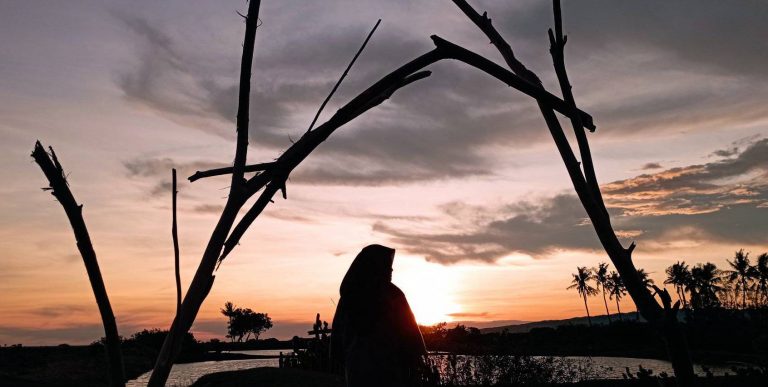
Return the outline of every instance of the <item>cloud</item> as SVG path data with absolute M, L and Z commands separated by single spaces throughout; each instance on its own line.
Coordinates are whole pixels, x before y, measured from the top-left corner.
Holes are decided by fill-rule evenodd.
M 170 158 L 136 158 L 122 162 L 128 177 L 135 178 L 150 179 L 153 183 L 149 190 L 148 194 L 153 197 L 163 196 L 171 192 L 172 186 L 171 169 L 177 168 L 177 190 L 184 196 L 184 187 L 189 183 L 186 183 L 186 178 L 199 170 L 206 170 L 216 168 L 226 167 L 227 164 L 215 162 L 200 160 L 185 162 L 174 160 Z M 195 212 L 206 212 L 201 210 L 206 208 L 196 208 Z
M 768 108 L 761 101 L 768 97 L 764 74 L 768 61 L 754 45 L 763 45 L 765 5 L 754 1 L 737 8 L 713 1 L 614 3 L 609 5 L 591 0 L 565 8 L 566 27 L 569 34 L 569 64 L 580 104 L 592 113 L 598 124 L 609 136 L 630 136 L 650 130 L 661 131 L 700 130 L 727 122 L 750 122 L 766 118 Z M 531 144 L 550 140 L 533 100 L 462 64 L 449 62 L 433 65 L 434 75 L 397 93 L 392 99 L 340 129 L 309 158 L 317 162 L 298 168 L 295 180 L 318 185 L 392 185 L 415 182 L 492 175 L 494 160 L 490 148 L 524 142 Z M 289 27 L 272 26 L 259 30 L 252 85 L 251 128 L 252 144 L 278 153 L 290 146 L 289 137 L 299 137 L 371 25 L 323 14 L 321 23 L 302 34 L 294 34 Z M 126 98 L 168 117 L 218 135 L 232 135 L 237 99 L 238 51 L 207 47 L 183 34 L 171 35 L 171 25 L 135 16 L 116 15 L 136 39 L 140 61 L 117 81 Z M 378 31 L 327 109 L 320 122 L 340 106 L 389 71 L 431 48 L 427 33 L 415 27 Z M 530 63 L 544 79 L 552 81 L 553 73 L 546 45 L 546 28 L 552 23 L 549 2 L 525 2 L 517 6 L 488 9 L 502 32 Z M 464 23 L 459 31 L 473 31 L 468 48 L 487 52 L 486 39 L 449 3 L 444 10 Z M 452 38 L 451 31 L 436 31 Z
M 224 206 L 220 205 L 202 204 L 194 207 L 192 211 L 197 213 L 206 214 L 221 214 L 223 210 Z
M 451 313 L 446 316 L 448 316 L 453 318 L 464 319 L 483 318 L 487 318 L 490 314 L 487 312 L 472 313 L 468 312 L 462 312 L 458 313 Z
M 614 182 L 603 186 L 604 197 L 610 205 L 621 209 L 624 215 L 650 215 L 687 214 L 713 212 L 730 205 L 743 204 L 760 204 L 768 199 L 768 139 L 762 139 L 752 144 L 734 158 L 720 160 L 704 164 L 673 168 L 652 174 L 644 174 L 630 179 Z
M 74 314 L 81 314 L 83 313 L 92 312 L 93 308 L 90 308 L 79 305 L 58 305 L 54 306 L 41 307 L 27 311 L 34 315 L 46 318 L 56 318 L 64 316 L 70 316 Z
M 541 119 L 530 99 L 512 92 L 488 76 L 455 63 L 432 66 L 443 74 L 398 92 L 395 97 L 342 128 L 319 148 L 312 157 L 320 162 L 309 168 L 301 167 L 295 177 L 311 184 L 354 185 L 380 185 L 491 174 L 491 166 L 484 148 L 506 141 L 545 138 Z M 251 100 L 251 136 L 253 145 L 272 149 L 276 154 L 290 146 L 289 137 L 296 138 L 302 134 L 317 107 L 331 88 L 346 62 L 366 34 L 355 25 L 322 35 L 322 44 L 305 36 L 291 37 L 280 47 L 260 47 L 253 66 L 259 71 L 254 77 Z M 202 117 L 219 122 L 213 125 L 192 124 L 212 133 L 225 134 L 234 124 L 237 98 L 236 71 L 225 65 L 211 67 L 196 64 L 189 43 L 172 39 L 159 27 L 145 20 L 119 16 L 138 40 L 140 61 L 138 66 L 120 77 L 118 85 L 130 101 L 141 104 L 175 120 L 198 121 Z M 386 31 L 378 34 L 365 51 L 321 118 L 320 123 L 343 101 L 347 101 L 401 64 L 433 48 L 426 35 L 417 39 Z
M 607 206 L 612 214 L 612 222 L 620 238 L 635 239 L 649 248 L 667 248 L 676 242 L 748 244 L 764 243 L 768 227 L 768 149 L 768 137 L 755 141 L 735 157 L 698 165 L 673 168 L 607 184 L 602 187 Z M 451 203 L 442 207 L 444 217 L 427 222 L 398 223 L 397 228 L 392 221 L 375 223 L 372 230 L 386 235 L 397 245 L 410 253 L 424 255 L 428 260 L 449 264 L 464 260 L 492 262 L 515 252 L 541 257 L 558 250 L 601 250 L 600 244 L 580 202 L 574 194 L 561 194 L 536 201 L 525 201 L 496 208 L 473 206 Z
M 662 167 L 663 166 L 659 163 L 655 162 L 650 162 L 652 163 L 647 163 L 642 166 L 641 168 L 642 170 L 646 170 L 661 169 Z
M 637 2 L 612 2 L 608 4 L 599 0 L 587 0 L 564 4 L 563 13 L 565 31 L 569 36 L 569 45 L 579 44 L 579 49 L 588 49 L 584 54 L 588 55 L 614 47 L 627 46 L 664 51 L 684 62 L 693 70 L 704 68 L 729 74 L 738 74 L 763 79 L 768 75 L 767 59 L 763 54 L 768 48 L 768 43 L 759 37 L 768 35 L 768 26 L 764 21 L 768 14 L 768 4 L 760 1 L 746 1 L 735 7 L 729 3 L 716 0 L 687 0 L 671 2 L 661 0 Z M 543 45 L 546 40 L 546 30 L 552 23 L 551 2 L 530 1 L 523 7 L 504 7 L 489 14 L 496 18 L 499 28 L 505 29 L 508 36 L 536 39 Z

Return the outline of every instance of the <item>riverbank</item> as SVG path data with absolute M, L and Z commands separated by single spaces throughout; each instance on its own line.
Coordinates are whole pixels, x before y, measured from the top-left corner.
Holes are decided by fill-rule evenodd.
M 0 347 L 0 386 L 108 386 L 107 363 L 103 348 L 97 345 L 79 346 L 61 345 L 46 347 L 26 347 L 20 346 Z M 125 346 L 123 350 L 125 373 L 128 380 L 134 379 L 151 370 L 154 364 L 156 350 Z M 277 359 L 277 354 L 266 355 L 224 352 L 196 352 L 183 355 L 177 363 L 184 364 L 211 361 L 228 361 L 270 359 Z M 289 348 L 283 351 L 290 352 Z

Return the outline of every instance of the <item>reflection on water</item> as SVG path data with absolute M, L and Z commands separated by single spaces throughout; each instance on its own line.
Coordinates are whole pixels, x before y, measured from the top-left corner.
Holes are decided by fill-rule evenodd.
M 626 358 L 622 357 L 563 357 L 569 359 L 580 361 L 586 360 L 590 361 L 600 379 L 621 379 L 627 367 L 634 373 L 638 371 L 640 366 L 646 369 L 654 370 L 654 376 L 664 372 L 671 376 L 674 375 L 671 363 L 667 361 L 650 359 Z M 707 369 L 715 376 L 722 375 L 726 372 L 731 372 L 729 365 L 720 365 L 718 366 L 707 366 Z M 694 365 L 694 370 L 697 375 L 704 376 L 706 373 L 701 365 Z
M 174 365 L 168 379 L 167 386 L 172 387 L 183 387 L 191 385 L 201 377 L 207 374 L 219 372 L 239 370 L 260 367 L 278 367 L 278 358 L 272 359 L 255 359 L 200 362 Z M 240 353 L 252 355 L 273 356 L 278 356 L 281 350 L 253 350 L 249 351 L 232 351 L 232 353 Z M 127 387 L 143 387 L 147 385 L 151 372 L 148 372 L 127 383 Z M 282 350 L 283 354 L 291 351 L 289 350 Z
M 217 372 L 230 371 L 261 367 L 278 367 L 278 358 L 272 359 L 259 359 L 216 361 L 211 361 L 174 365 L 169 377 L 167 385 L 173 387 L 184 387 L 192 384 L 204 375 Z M 671 362 L 660 360 L 617 357 L 563 357 L 567 359 L 577 361 L 586 361 L 592 364 L 597 374 L 602 379 L 620 379 L 628 366 L 631 372 L 637 372 L 640 365 L 644 368 L 653 370 L 655 376 L 663 372 L 673 376 Z M 251 355 L 272 356 L 278 356 L 280 352 L 287 353 L 291 350 L 252 350 L 248 351 L 232 351 L 232 353 L 239 353 Z M 141 387 L 146 386 L 151 372 L 147 372 L 139 377 L 126 383 L 128 387 Z M 726 365 L 710 366 L 707 368 L 715 375 L 722 375 L 726 372 L 730 372 L 730 366 Z M 695 365 L 695 372 L 700 375 L 706 375 L 701 365 Z

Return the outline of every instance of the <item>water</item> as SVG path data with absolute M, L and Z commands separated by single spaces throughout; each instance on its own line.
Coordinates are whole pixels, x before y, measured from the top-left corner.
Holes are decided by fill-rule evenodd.
M 278 358 L 272 359 L 258 359 L 215 361 L 211 361 L 174 365 L 169 377 L 167 385 L 174 387 L 185 387 L 192 384 L 204 375 L 217 372 L 230 371 L 261 367 L 278 367 Z M 638 371 L 640 366 L 654 371 L 654 375 L 658 375 L 662 372 L 673 375 L 671 363 L 661 360 L 618 357 L 584 357 L 572 356 L 565 359 L 581 362 L 589 362 L 601 379 L 621 379 L 627 367 L 634 373 Z M 287 353 L 291 350 L 250 350 L 248 351 L 232 351 L 232 353 L 239 353 L 251 355 L 278 356 L 280 352 Z M 145 387 L 149 379 L 150 371 L 127 383 L 127 387 Z M 730 365 L 707 366 L 714 375 L 722 375 L 726 372 L 731 372 Z M 701 365 L 695 365 L 695 373 L 704 376 L 705 372 Z
M 653 370 L 653 375 L 657 376 L 664 371 L 670 376 L 674 375 L 671 363 L 667 361 L 662 360 L 619 357 L 574 357 L 564 357 L 565 359 L 577 361 L 588 361 L 595 369 L 597 375 L 602 379 L 621 379 L 628 366 L 632 373 L 638 372 L 641 365 L 643 368 Z M 730 364 L 720 365 L 706 366 L 713 375 L 720 376 L 728 372 L 733 373 L 730 368 Z M 693 371 L 698 375 L 705 376 L 706 372 L 701 365 L 696 364 Z M 743 366 L 745 364 L 733 364 Z
M 260 367 L 279 367 L 279 361 L 276 357 L 272 359 L 250 359 L 240 360 L 210 361 L 182 364 L 175 364 L 172 369 L 168 379 L 167 386 L 172 387 L 185 387 L 191 385 L 201 377 L 207 374 L 219 372 L 239 370 Z M 292 350 L 250 350 L 248 351 L 231 351 L 231 353 L 239 353 L 251 355 L 274 356 L 278 356 L 280 352 L 287 353 Z M 127 382 L 127 387 L 143 387 L 147 385 L 151 372 L 147 372 L 135 379 Z

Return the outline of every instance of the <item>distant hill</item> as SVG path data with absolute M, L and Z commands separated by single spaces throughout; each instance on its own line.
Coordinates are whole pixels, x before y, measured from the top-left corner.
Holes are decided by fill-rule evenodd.
M 482 333 L 495 333 L 504 331 L 505 329 L 510 333 L 526 333 L 535 328 L 545 328 L 543 327 L 553 328 L 565 325 L 588 325 L 588 318 L 585 316 L 559 320 L 547 320 L 535 322 L 521 323 L 515 323 L 493 326 L 486 325 L 482 327 L 470 324 L 464 325 L 479 327 Z M 598 316 L 592 316 L 591 320 L 593 325 L 607 325 L 609 322 L 607 315 L 600 315 Z M 622 313 L 621 318 L 625 321 L 637 321 L 637 315 L 634 311 L 629 313 Z M 615 314 L 611 314 L 611 319 L 618 320 L 619 316 Z M 640 321 L 646 321 L 641 318 Z
M 457 325 L 463 325 L 467 327 L 472 327 L 480 329 L 494 329 L 495 327 L 508 326 L 514 326 L 531 323 L 530 321 L 516 320 L 505 320 L 483 321 L 477 321 L 466 320 L 462 321 L 454 321 L 447 323 L 447 327 L 451 328 Z

